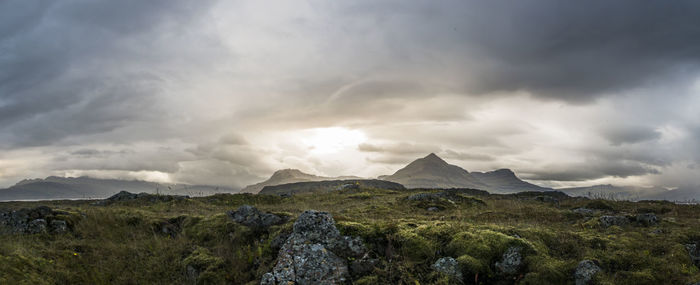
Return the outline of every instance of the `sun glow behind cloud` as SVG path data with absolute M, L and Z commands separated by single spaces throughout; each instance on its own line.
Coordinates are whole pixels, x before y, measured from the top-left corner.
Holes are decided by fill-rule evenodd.
M 356 149 L 358 145 L 367 141 L 367 137 L 362 131 L 356 130 L 352 130 L 341 127 L 332 127 L 328 128 L 316 128 L 302 131 L 302 143 L 309 149 L 309 153 L 316 155 L 325 154 L 332 154 L 347 150 Z

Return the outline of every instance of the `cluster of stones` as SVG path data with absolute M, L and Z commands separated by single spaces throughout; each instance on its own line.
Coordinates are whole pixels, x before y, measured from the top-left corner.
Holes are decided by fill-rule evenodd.
M 289 218 L 269 213 L 262 213 L 256 208 L 249 205 L 243 205 L 235 211 L 228 211 L 227 215 L 236 222 L 248 227 L 258 230 L 266 229 L 271 226 L 276 225 L 282 224 L 287 222 Z
M 659 219 L 657 215 L 653 213 L 643 213 L 635 216 L 613 215 L 603 215 L 597 218 L 601 227 L 606 228 L 613 226 L 617 226 L 622 227 L 632 224 L 639 226 L 647 227 L 655 225 L 659 223 Z M 591 209 L 583 207 L 579 208 L 571 209 L 574 213 L 589 217 L 594 216 L 603 211 L 596 209 Z
M 48 232 L 51 233 L 64 233 L 68 231 L 68 225 L 66 221 L 56 218 L 56 215 L 67 214 L 66 212 L 54 211 L 51 208 L 44 206 L 30 209 L 10 210 L 0 210 L 0 234 L 13 234 L 17 233 L 22 234 L 35 234 Z
M 504 254 L 501 261 L 497 262 L 495 266 L 499 273 L 505 276 L 517 274 L 522 268 L 522 259 L 521 248 L 517 247 L 510 247 Z M 464 284 L 463 274 L 457 261 L 451 257 L 443 257 L 432 265 L 432 269 L 438 272 L 445 274 L 458 284 Z M 592 284 L 594 276 L 602 270 L 595 261 L 589 260 L 583 260 L 578 265 L 574 273 L 575 285 L 585 285 Z
M 367 250 L 360 238 L 345 236 L 341 236 L 335 225 L 335 221 L 329 213 L 310 210 L 301 214 L 294 224 L 293 231 L 286 240 L 279 251 L 276 263 L 272 270 L 262 276 L 261 285 L 292 284 L 342 284 L 347 282 L 351 274 L 363 274 L 372 269 L 376 263 L 375 259 L 370 259 L 367 255 Z M 356 259 L 349 265 L 347 261 L 350 257 Z

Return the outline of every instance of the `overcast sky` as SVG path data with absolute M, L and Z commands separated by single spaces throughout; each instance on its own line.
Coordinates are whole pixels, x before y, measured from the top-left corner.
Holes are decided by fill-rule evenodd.
M 139 1 L 55 1 L 12 0 L 0 2 L 0 187 L 11 185 L 22 179 L 55 175 L 130 178 L 239 187 L 265 179 L 277 169 L 296 168 L 318 175 L 356 175 L 369 177 L 390 174 L 416 158 L 435 152 L 447 161 L 475 172 L 510 167 L 521 177 L 545 186 L 593 185 L 603 183 L 671 187 L 700 185 L 700 2 L 696 1 L 348 1 Z

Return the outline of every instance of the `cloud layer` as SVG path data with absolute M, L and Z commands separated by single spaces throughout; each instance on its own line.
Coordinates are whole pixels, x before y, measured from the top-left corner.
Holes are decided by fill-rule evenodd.
M 287 1 L 273 5 L 251 1 L 67 1 L 25 1 L 0 2 L 0 186 L 8 186 L 23 178 L 51 175 L 83 175 L 147 179 L 240 187 L 266 177 L 279 168 L 297 168 L 317 174 L 374 176 L 391 173 L 406 163 L 431 151 L 469 170 L 480 171 L 506 167 L 515 169 L 520 176 L 548 186 L 606 183 L 675 186 L 700 184 L 700 94 L 700 30 L 696 27 L 700 6 L 696 1 L 576 1 L 524 1 L 515 3 L 496 1 L 380 1 Z

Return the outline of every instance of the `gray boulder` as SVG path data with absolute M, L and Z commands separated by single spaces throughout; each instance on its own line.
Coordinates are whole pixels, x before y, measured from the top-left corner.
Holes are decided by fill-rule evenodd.
M 45 219 L 36 219 L 29 222 L 25 231 L 26 233 L 30 234 L 34 234 L 43 233 L 47 231 L 47 223 Z
M 640 225 L 645 226 L 651 226 L 657 224 L 659 220 L 657 216 L 653 213 L 643 213 L 645 214 L 641 214 L 637 215 L 636 220 Z
M 627 225 L 629 224 L 629 220 L 627 217 L 623 216 L 601 216 L 599 219 L 600 224 L 603 228 L 607 228 L 611 226 L 618 226 L 622 227 Z
M 288 219 L 286 217 L 282 217 L 274 214 L 268 213 L 262 213 L 256 208 L 252 206 L 248 205 L 244 205 L 239 207 L 236 211 L 228 211 L 226 214 L 236 222 L 257 230 L 265 229 L 271 226 L 285 223 Z
M 698 242 L 693 242 L 695 243 L 685 244 L 686 250 L 687 250 L 692 261 L 697 267 L 700 267 L 700 247 L 698 246 Z
M 68 225 L 65 221 L 56 219 L 56 214 L 64 214 L 64 212 L 55 212 L 50 208 L 45 206 L 41 206 L 36 208 L 15 210 L 13 211 L 0 209 L 0 234 L 11 234 L 15 233 L 26 234 L 35 234 L 47 232 L 56 233 L 62 233 L 68 231 Z
M 463 276 L 460 267 L 458 263 L 454 258 L 450 257 L 443 257 L 438 260 L 432 265 L 432 269 L 438 272 L 444 273 L 445 274 L 458 283 L 463 283 Z
M 506 275 L 511 275 L 515 274 L 521 270 L 523 257 L 522 256 L 522 247 L 509 247 L 503 255 L 501 261 L 495 263 L 495 266 L 498 271 Z
M 271 272 L 264 274 L 260 284 L 272 285 L 277 284 L 343 284 L 349 279 L 349 269 L 346 259 L 350 257 L 356 257 L 363 256 L 367 251 L 360 238 L 353 238 L 341 235 L 335 225 L 335 221 L 329 213 L 310 210 L 302 213 L 294 224 L 293 231 L 279 252 L 276 264 Z
M 603 270 L 593 261 L 589 260 L 582 260 L 578 265 L 575 271 L 574 276 L 576 285 L 584 285 L 591 284 L 594 275 Z

